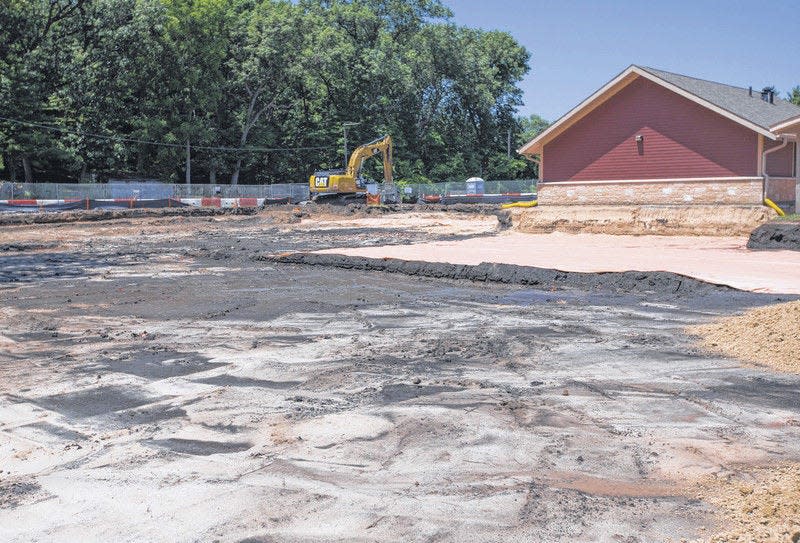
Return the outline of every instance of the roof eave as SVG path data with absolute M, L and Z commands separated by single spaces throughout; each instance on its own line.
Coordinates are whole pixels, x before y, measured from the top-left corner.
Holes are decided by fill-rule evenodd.
M 770 127 L 770 131 L 774 133 L 780 132 L 785 130 L 796 125 L 798 130 L 800 130 L 800 115 L 783 121 Z

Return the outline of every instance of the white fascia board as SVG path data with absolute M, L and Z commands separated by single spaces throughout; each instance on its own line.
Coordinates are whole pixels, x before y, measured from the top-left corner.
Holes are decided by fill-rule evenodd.
M 791 118 L 775 125 L 771 126 L 770 128 L 773 133 L 783 130 L 790 127 L 790 126 L 797 125 L 798 130 L 800 130 L 800 116 L 796 116 L 798 117 Z

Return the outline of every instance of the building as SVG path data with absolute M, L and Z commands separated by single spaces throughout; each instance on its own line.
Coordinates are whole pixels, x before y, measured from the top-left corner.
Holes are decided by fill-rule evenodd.
M 624 71 L 520 149 L 520 153 L 540 163 L 539 204 L 761 204 L 765 196 L 782 205 L 793 207 L 800 196 L 800 145 L 800 107 L 781 99 L 768 89 L 741 88 L 634 65 Z

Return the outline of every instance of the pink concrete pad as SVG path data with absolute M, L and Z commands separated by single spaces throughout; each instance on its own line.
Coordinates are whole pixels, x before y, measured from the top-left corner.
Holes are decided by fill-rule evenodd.
M 534 234 L 508 232 L 496 236 L 408 245 L 330 249 L 319 252 L 379 258 L 388 257 L 409 260 L 463 264 L 478 264 L 482 262 L 504 263 L 579 272 L 638 271 L 670 271 L 710 282 L 756 292 L 800 294 L 800 251 L 751 251 L 746 248 L 747 237 L 637 236 L 594 234 L 568 234 L 564 233 Z

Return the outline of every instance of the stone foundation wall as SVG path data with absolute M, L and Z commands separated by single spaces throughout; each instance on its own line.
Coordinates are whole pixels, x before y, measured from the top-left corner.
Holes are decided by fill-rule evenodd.
M 625 182 L 581 183 L 577 182 L 561 183 L 541 183 L 537 186 L 539 205 L 690 205 L 694 204 L 759 205 L 762 200 L 762 178 L 747 178 L 738 180 L 670 181 L 646 182 Z

